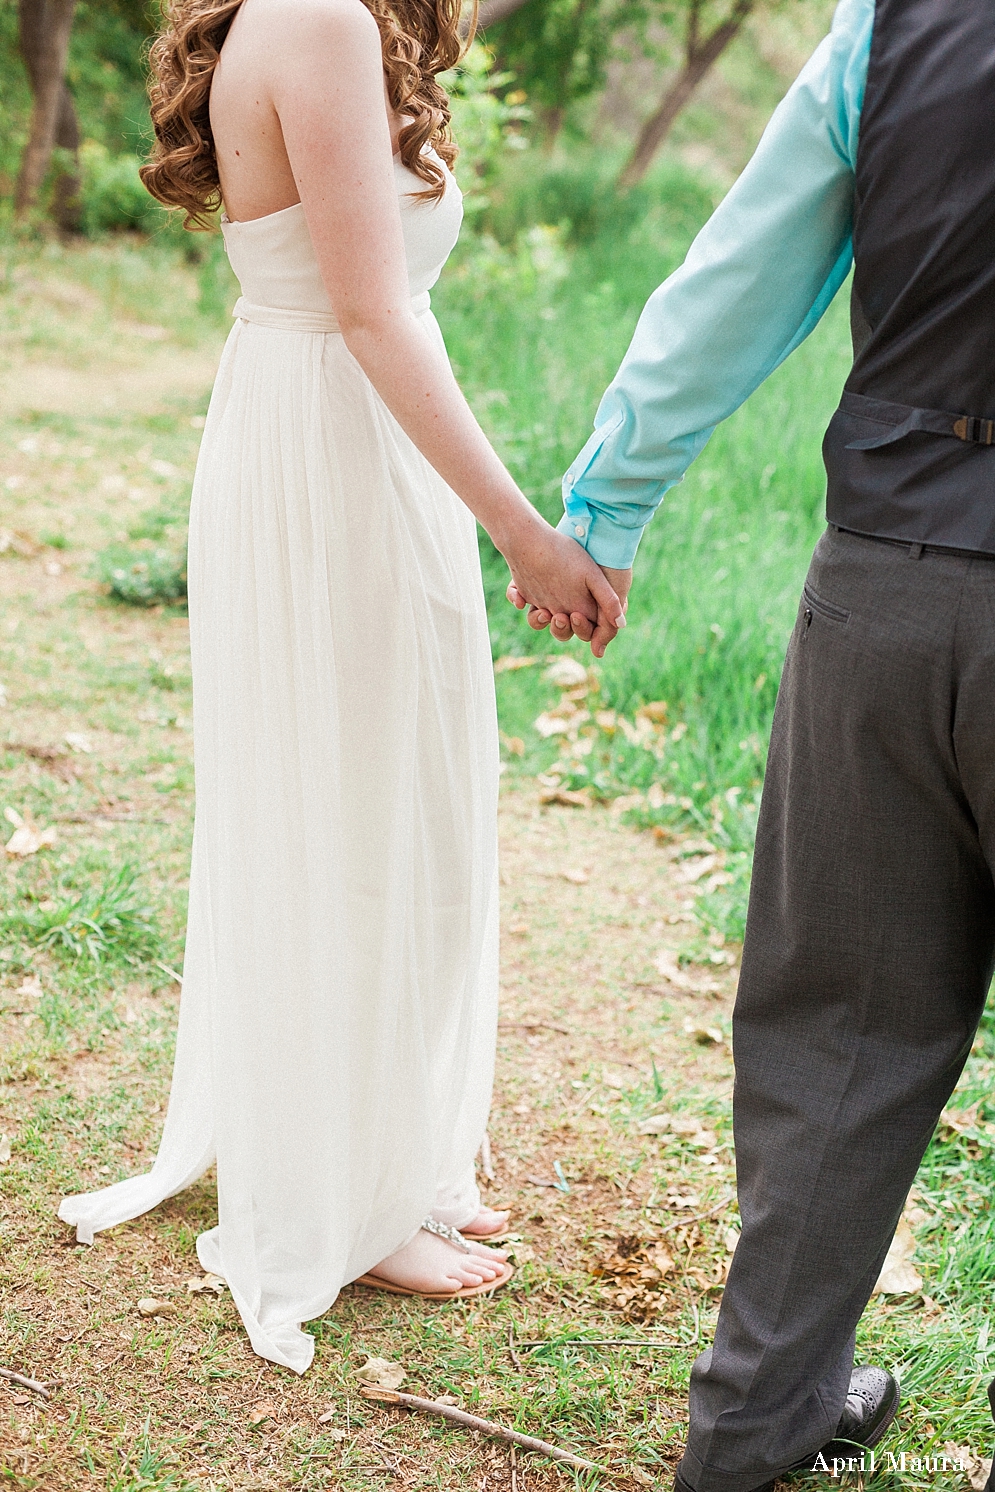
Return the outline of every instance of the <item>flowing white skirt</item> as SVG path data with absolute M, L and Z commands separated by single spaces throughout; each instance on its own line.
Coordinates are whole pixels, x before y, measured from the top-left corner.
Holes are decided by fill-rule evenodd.
M 312 1360 L 313 1340 L 299 1325 L 327 1311 L 340 1289 L 404 1243 L 428 1213 L 459 1227 L 479 1205 L 472 1168 L 490 1107 L 497 1004 L 496 804 L 499 755 L 488 638 L 473 518 L 398 426 L 337 334 L 275 329 L 239 321 L 229 337 L 211 403 L 194 486 L 189 557 L 196 803 L 188 929 L 176 1059 L 165 1133 L 152 1171 L 94 1194 L 65 1198 L 58 1212 L 85 1241 L 187 1187 L 217 1159 L 219 1225 L 197 1241 L 201 1263 L 227 1280 L 257 1353 L 302 1373 Z

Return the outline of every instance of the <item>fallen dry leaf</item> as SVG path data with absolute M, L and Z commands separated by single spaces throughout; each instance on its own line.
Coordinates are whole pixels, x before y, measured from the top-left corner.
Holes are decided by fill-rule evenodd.
M 5 846 L 7 854 L 17 857 L 26 857 L 36 853 L 41 849 L 54 844 L 58 835 L 56 829 L 51 826 L 42 828 L 36 824 L 29 814 L 21 815 L 11 807 L 4 809 L 4 816 L 8 822 L 15 826 L 15 831 Z
M 590 794 L 584 790 L 576 791 L 558 787 L 551 789 L 544 789 L 539 796 L 540 805 L 547 806 L 557 805 L 584 808 L 591 807 L 592 801 Z
M 717 1135 L 712 1131 L 706 1128 L 702 1121 L 692 1116 L 682 1115 L 672 1117 L 670 1127 L 672 1133 L 682 1138 L 689 1144 L 696 1148 L 707 1149 L 713 1148 L 717 1142 Z
M 588 683 L 588 673 L 586 667 L 578 660 L 568 656 L 556 659 L 545 671 L 543 677 L 561 689 L 571 689 Z
M 363 1382 L 390 1390 L 399 1389 L 406 1376 L 405 1370 L 401 1364 L 370 1356 L 367 1361 L 354 1371 L 354 1376 L 358 1376 Z
M 964 1110 L 945 1109 L 940 1117 L 937 1137 L 940 1141 L 949 1142 L 960 1139 L 968 1156 L 972 1159 L 977 1159 L 982 1151 L 982 1131 L 986 1130 L 991 1131 L 992 1126 L 985 1124 L 980 1113 L 986 1100 L 979 1100 Z
M 979 1100 L 966 1109 L 958 1110 L 948 1108 L 943 1110 L 939 1119 L 940 1139 L 950 1139 L 958 1135 L 962 1135 L 977 1127 L 979 1120 L 979 1113 L 983 1100 Z
M 537 666 L 547 661 L 543 655 L 521 656 L 509 656 L 498 658 L 494 664 L 494 673 L 499 674 Z
M 343 1428 L 330 1428 L 325 1431 L 326 1437 L 338 1442 L 344 1441 L 348 1438 L 347 1433 Z M 338 1415 L 338 1411 L 334 1410 L 330 1410 L 318 1418 L 318 1424 L 323 1425 L 328 1425 Z
M 668 717 L 668 703 L 662 700 L 648 702 L 637 709 L 635 713 L 636 718 L 645 718 L 656 724 L 665 724 Z
M 534 728 L 542 737 L 547 738 L 559 734 L 568 734 L 571 728 L 571 723 L 569 719 L 560 715 L 555 715 L 549 712 L 542 712 L 533 723 Z
M 10 551 L 24 558 L 32 558 L 40 552 L 40 547 L 30 535 L 21 531 L 12 531 L 0 528 L 0 554 Z
M 633 809 L 642 807 L 645 801 L 643 793 L 632 793 L 619 796 L 612 800 L 610 807 L 612 814 L 620 815 Z
M 657 1135 L 667 1132 L 671 1126 L 671 1116 L 667 1114 L 649 1116 L 637 1125 L 637 1133 L 644 1135 Z
M 278 1414 L 278 1409 L 274 1401 L 259 1401 L 251 1410 L 248 1416 L 249 1425 L 258 1425 L 269 1419 L 275 1419 Z
M 137 1301 L 137 1309 L 140 1315 L 148 1318 L 171 1315 L 175 1314 L 175 1306 L 169 1302 L 152 1297 L 147 1297 Z
M 701 1045 L 722 1045 L 725 1040 L 722 1030 L 716 1026 L 699 1026 L 692 1017 L 685 1020 L 683 1028 L 686 1033 L 692 1035 L 697 1043 Z
M 922 1289 L 923 1281 L 915 1267 L 910 1261 L 916 1250 L 916 1242 L 908 1222 L 903 1218 L 899 1223 L 872 1294 L 897 1295 L 909 1295 L 918 1293 Z
M 961 1462 L 965 1468 L 965 1475 L 973 1492 L 984 1492 L 992 1466 L 992 1458 L 982 1458 L 969 1447 L 957 1445 L 951 1442 L 944 1445 L 942 1454 L 953 1460 Z
M 211 1273 L 207 1273 L 201 1276 L 189 1278 L 184 1283 L 185 1290 L 191 1294 L 201 1294 L 212 1293 L 216 1295 L 222 1295 L 227 1285 L 223 1278 Z
M 685 884 L 693 884 L 709 872 L 715 869 L 719 861 L 719 856 L 713 854 L 697 859 L 687 860 L 678 871 L 678 880 Z
M 594 1274 L 612 1287 L 612 1304 L 629 1319 L 648 1321 L 658 1314 L 668 1298 L 665 1280 L 674 1271 L 674 1260 L 663 1242 L 645 1242 L 636 1236 L 619 1236 L 609 1254 L 595 1266 Z
M 671 984 L 676 988 L 687 991 L 695 991 L 698 987 L 695 981 L 680 966 L 677 953 L 673 950 L 664 948 L 657 955 L 654 961 L 657 971 Z
M 10 1139 L 4 1134 L 0 1134 L 0 1165 L 8 1164 L 11 1159 L 12 1151 Z

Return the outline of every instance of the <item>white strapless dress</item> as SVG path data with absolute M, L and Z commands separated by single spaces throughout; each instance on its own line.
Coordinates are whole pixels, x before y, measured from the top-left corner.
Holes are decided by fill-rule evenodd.
M 478 1210 L 473 1161 L 486 1127 L 491 1092 L 497 1004 L 496 812 L 498 757 L 493 681 L 474 520 L 394 420 L 338 334 L 301 205 L 258 220 L 224 225 L 227 249 L 243 291 L 211 400 L 192 498 L 189 563 L 196 801 L 188 928 L 176 1058 L 166 1126 L 152 1172 L 92 1194 L 65 1198 L 58 1212 L 83 1242 L 187 1187 L 217 1161 L 219 1225 L 197 1239 L 200 1262 L 227 1280 L 256 1352 L 301 1373 L 312 1361 L 313 1339 L 299 1324 L 326 1312 L 342 1288 L 406 1242 L 427 1214 L 459 1227 Z M 458 235 L 463 208 L 453 179 L 437 205 L 413 200 L 424 184 L 395 161 L 414 309 L 442 345 L 428 296 Z

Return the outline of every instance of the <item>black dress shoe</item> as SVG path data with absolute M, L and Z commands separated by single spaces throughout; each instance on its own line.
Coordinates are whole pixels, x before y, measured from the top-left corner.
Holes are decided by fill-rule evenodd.
M 871 1366 L 854 1367 L 844 1409 L 834 1438 L 819 1450 L 786 1468 L 777 1477 L 756 1485 L 750 1492 L 771 1492 L 779 1478 L 800 1471 L 821 1470 L 820 1455 L 831 1471 L 833 1460 L 852 1458 L 861 1450 L 870 1449 L 877 1445 L 895 1418 L 900 1402 L 899 1386 L 895 1378 L 885 1370 Z M 694 1492 L 678 1472 L 675 1476 L 675 1492 Z M 990 1483 L 985 1492 L 995 1492 L 995 1486 Z
M 895 1418 L 900 1402 L 899 1385 L 893 1376 L 884 1369 L 863 1365 L 853 1370 L 845 1406 L 834 1439 L 804 1465 L 817 1459 L 819 1454 L 831 1464 L 832 1460 L 854 1455 L 855 1449 L 870 1449 L 877 1445 Z

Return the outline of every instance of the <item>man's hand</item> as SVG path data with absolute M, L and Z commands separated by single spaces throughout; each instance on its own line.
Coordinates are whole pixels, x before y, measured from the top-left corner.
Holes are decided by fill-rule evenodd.
M 504 551 L 512 573 L 512 580 L 507 589 L 507 598 L 520 609 L 530 606 L 529 623 L 538 630 L 533 614 L 544 617 L 543 626 L 553 624 L 554 635 L 562 641 L 574 635 L 589 643 L 595 656 L 602 657 L 606 647 L 625 623 L 624 604 L 614 591 L 603 569 L 595 564 L 576 541 L 554 530 L 540 520 L 541 527 L 536 527 L 524 539 L 506 547 Z
M 535 630 L 541 630 L 548 626 L 556 640 L 567 641 L 572 635 L 590 644 L 596 656 L 601 657 L 610 641 L 617 635 L 618 627 L 599 611 L 596 624 L 584 613 L 551 612 L 548 608 L 528 603 L 513 581 L 507 588 L 507 597 L 519 610 L 529 606 L 528 623 Z M 601 570 L 621 603 L 624 612 L 627 608 L 633 573 L 632 569 L 617 569 L 601 566 Z

